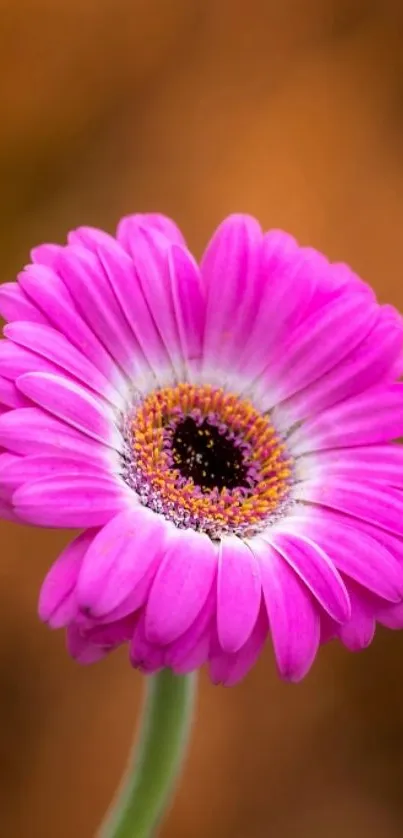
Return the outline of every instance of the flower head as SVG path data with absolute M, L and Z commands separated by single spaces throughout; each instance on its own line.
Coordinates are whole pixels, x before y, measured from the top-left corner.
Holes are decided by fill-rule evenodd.
M 129 643 L 132 664 L 149 673 L 168 666 L 183 674 L 208 662 L 212 679 L 229 685 L 239 680 L 255 662 L 269 634 L 281 677 L 298 681 L 309 670 L 320 644 L 336 636 L 352 651 L 370 644 L 377 621 L 393 628 L 403 626 L 403 449 L 395 441 L 403 434 L 402 319 L 392 307 L 379 305 L 372 291 L 346 265 L 329 263 L 322 255 L 277 230 L 264 234 L 253 217 L 233 216 L 221 223 L 198 266 L 174 223 L 159 215 L 123 218 L 115 237 L 86 227 L 71 233 L 66 246 L 44 245 L 32 251 L 32 260 L 15 282 L 0 287 L 0 311 L 8 322 L 0 346 L 0 399 L 4 406 L 0 421 L 0 513 L 35 525 L 83 529 L 51 568 L 40 593 L 40 616 L 54 628 L 66 626 L 69 650 L 80 662 L 93 662 L 121 643 Z

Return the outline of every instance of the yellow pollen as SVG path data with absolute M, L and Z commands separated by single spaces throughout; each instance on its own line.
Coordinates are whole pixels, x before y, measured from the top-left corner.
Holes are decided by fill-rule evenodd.
M 292 474 L 292 462 L 287 458 L 284 444 L 278 437 L 269 416 L 263 415 L 247 399 L 241 399 L 235 394 L 208 385 L 196 386 L 181 382 L 177 386 L 162 388 L 152 392 L 136 407 L 131 416 L 129 432 L 129 458 L 134 457 L 130 477 L 143 502 L 160 511 L 180 526 L 192 526 L 215 537 L 226 531 L 246 536 L 264 526 L 273 515 L 280 510 L 287 498 Z M 183 462 L 191 464 L 201 456 L 184 434 L 178 432 L 176 443 L 181 448 L 175 450 L 172 443 L 174 432 L 188 418 L 194 419 L 195 436 L 202 438 L 199 444 L 209 450 L 214 449 L 218 433 L 222 434 L 238 453 L 233 463 L 229 453 L 216 468 L 233 469 L 233 482 L 236 475 L 242 474 L 244 482 L 232 488 L 214 486 L 216 466 L 209 466 L 208 473 L 203 462 L 197 474 L 210 483 L 198 486 L 192 478 L 183 473 Z

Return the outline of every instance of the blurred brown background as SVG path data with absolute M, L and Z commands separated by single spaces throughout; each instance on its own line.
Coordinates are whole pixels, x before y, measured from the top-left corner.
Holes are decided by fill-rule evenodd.
M 255 212 L 266 226 L 281 226 L 338 259 L 349 261 L 385 298 L 403 307 L 402 260 L 403 184 L 403 5 L 399 0 L 0 0 L 0 279 L 9 280 L 27 259 L 29 247 L 43 240 L 62 240 L 68 229 L 83 223 L 113 228 L 120 214 L 155 209 L 175 216 L 198 255 L 216 223 L 229 211 Z M 310 677 L 298 687 L 278 682 L 269 650 L 245 683 L 233 690 L 214 689 L 202 676 L 198 718 L 186 774 L 163 833 L 164 838 L 355 838 L 401 838 L 403 813 L 403 635 L 380 632 L 371 649 L 356 657 L 333 645 L 324 649 Z M 19 838 L 90 838 L 107 806 L 124 764 L 144 684 L 128 666 L 123 652 L 92 668 L 81 668 L 66 657 L 62 635 L 50 633 L 36 621 L 36 602 L 40 579 L 68 536 L 2 525 L 0 669 L 0 835 Z

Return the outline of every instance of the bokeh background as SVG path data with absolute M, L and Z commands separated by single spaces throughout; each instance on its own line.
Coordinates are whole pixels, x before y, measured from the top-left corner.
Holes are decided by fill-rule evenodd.
M 43 240 L 62 241 L 68 229 L 85 223 L 113 230 L 119 216 L 128 212 L 154 210 L 169 213 L 180 223 L 197 255 L 216 224 L 229 211 L 255 212 L 266 226 L 286 227 L 304 243 L 317 246 L 336 259 L 348 261 L 377 289 L 380 297 L 403 307 L 402 260 L 403 184 L 403 5 L 398 0 L 67 0 L 0 0 L 0 281 L 10 280 L 27 260 L 30 246 Z M 402 838 L 403 808 L 403 635 L 379 631 L 372 648 L 354 656 L 332 644 L 323 650 L 309 678 L 296 687 L 277 680 L 270 649 L 243 684 L 232 690 L 213 688 L 202 674 L 197 721 L 186 774 L 162 833 L 163 838 L 347 838 Z M 12 838 L 82 838 L 93 836 L 123 769 L 141 699 L 143 680 L 129 668 L 124 650 L 92 668 L 81 668 L 67 658 L 61 633 L 51 633 L 37 622 L 36 603 L 41 578 L 69 535 L 1 525 L 0 604 L 0 834 Z

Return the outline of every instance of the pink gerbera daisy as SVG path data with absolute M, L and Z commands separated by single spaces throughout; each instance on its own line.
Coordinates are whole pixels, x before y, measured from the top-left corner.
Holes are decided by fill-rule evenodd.
M 129 643 L 131 664 L 149 673 L 167 667 L 184 674 L 208 662 L 213 681 L 232 685 L 248 672 L 270 634 L 280 676 L 297 681 L 310 669 L 320 643 L 337 636 L 352 651 L 370 644 L 376 620 L 392 627 L 403 626 L 403 449 L 395 442 L 403 433 L 403 385 L 397 381 L 401 373 L 402 319 L 392 307 L 379 305 L 372 291 L 344 264 L 330 264 L 321 254 L 277 230 L 264 234 L 253 217 L 232 215 L 217 229 L 198 267 L 174 223 L 158 215 L 124 217 L 114 238 L 98 230 L 83 227 L 69 235 L 67 246 L 45 245 L 33 250 L 31 262 L 14 282 L 0 288 L 0 311 L 8 321 L 0 347 L 0 399 L 6 407 L 0 419 L 0 479 L 3 515 L 40 526 L 83 528 L 51 568 L 40 594 L 40 616 L 54 628 L 66 626 L 69 652 L 82 663 L 95 661 L 120 644 Z

